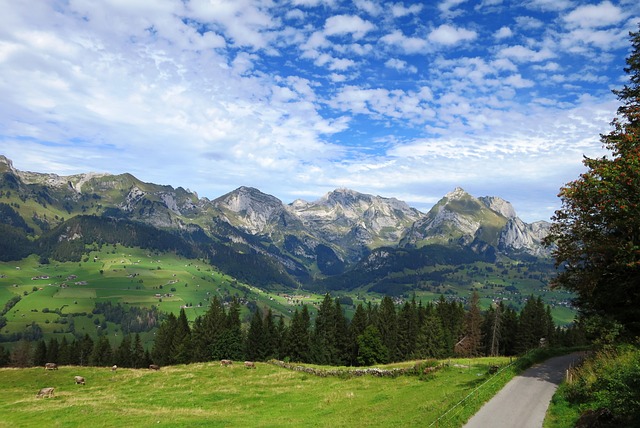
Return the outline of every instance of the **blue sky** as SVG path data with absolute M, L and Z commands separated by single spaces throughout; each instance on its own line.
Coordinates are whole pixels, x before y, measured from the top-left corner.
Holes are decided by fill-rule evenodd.
M 480 0 L 409 1 L 269 0 L 113 0 L 23 1 L 0 0 L 0 152 L 14 161 L 16 169 L 68 175 L 85 172 L 131 173 L 144 181 L 185 187 L 212 199 L 243 185 L 255 187 L 288 203 L 296 199 L 315 200 L 332 189 L 345 188 L 386 197 L 396 197 L 425 212 L 446 193 L 459 186 L 476 196 L 498 196 L 510 201 L 524 221 L 547 220 L 559 206 L 558 189 L 583 171 L 582 157 L 603 155 L 599 134 L 608 132 L 619 103 L 610 91 L 625 84 L 624 65 L 630 49 L 628 33 L 639 29 L 640 5 L 637 0 L 605 1 L 538 0 L 524 1 Z

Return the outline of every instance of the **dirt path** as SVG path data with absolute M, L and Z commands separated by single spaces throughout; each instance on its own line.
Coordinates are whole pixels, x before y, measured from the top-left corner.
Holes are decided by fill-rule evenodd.
M 463 428 L 541 428 L 550 401 L 558 385 L 564 378 L 565 370 L 574 362 L 580 359 L 583 354 L 578 353 L 552 358 L 542 363 L 533 366 L 514 378 L 497 394 L 478 411 Z

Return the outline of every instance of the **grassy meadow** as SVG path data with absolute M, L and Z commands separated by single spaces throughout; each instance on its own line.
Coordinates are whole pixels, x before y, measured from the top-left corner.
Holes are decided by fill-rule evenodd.
M 302 426 L 335 427 L 440 426 L 459 426 L 514 375 L 512 367 L 501 370 L 498 375 L 488 375 L 488 366 L 497 364 L 507 366 L 509 358 L 482 358 L 449 361 L 450 365 L 427 377 L 401 376 L 394 378 L 381 378 L 368 375 L 357 377 L 321 377 L 259 362 L 255 370 L 244 368 L 240 361 L 229 367 L 221 367 L 217 362 L 165 367 L 158 371 L 143 369 L 119 369 L 113 374 L 109 368 L 63 366 L 56 371 L 45 371 L 42 367 L 22 369 L 0 368 L 0 410 L 2 427 L 59 426 L 79 426 L 89 424 L 94 427 L 129 426 L 143 427 L 180 426 L 271 427 Z M 35 398 L 42 387 L 55 387 L 55 396 L 51 398 Z M 74 375 L 85 376 L 87 385 L 75 385 Z M 435 421 L 446 412 L 445 418 Z

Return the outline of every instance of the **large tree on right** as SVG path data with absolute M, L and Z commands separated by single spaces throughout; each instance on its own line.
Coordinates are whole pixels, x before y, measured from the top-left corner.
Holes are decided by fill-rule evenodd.
M 610 154 L 600 158 L 584 158 L 584 164 L 588 170 L 577 179 L 565 185 L 559 193 L 562 205 L 552 218 L 553 223 L 546 243 L 555 245 L 554 256 L 559 272 L 552 284 L 575 292 L 577 296 L 576 302 L 580 311 L 586 315 L 598 315 L 614 320 L 623 325 L 627 333 L 634 335 L 640 334 L 640 31 L 630 33 L 632 48 L 624 69 L 630 80 L 621 90 L 613 90 L 622 104 L 611 124 L 613 129 L 610 133 L 601 135 L 601 141 Z

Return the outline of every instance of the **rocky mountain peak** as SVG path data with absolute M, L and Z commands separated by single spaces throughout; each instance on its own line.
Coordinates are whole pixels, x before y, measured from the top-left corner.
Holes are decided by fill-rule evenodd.
M 478 198 L 485 206 L 494 211 L 498 213 L 504 217 L 508 219 L 515 218 L 516 214 L 515 210 L 511 204 L 503 199 L 496 197 L 485 196 Z
M 465 190 L 460 187 L 456 187 L 454 190 L 446 194 L 444 198 L 448 199 L 449 200 L 458 200 L 472 196 L 465 191 Z

